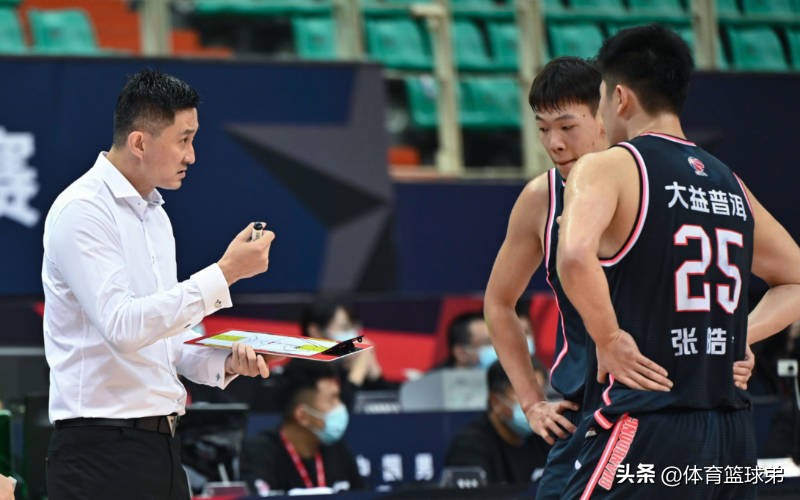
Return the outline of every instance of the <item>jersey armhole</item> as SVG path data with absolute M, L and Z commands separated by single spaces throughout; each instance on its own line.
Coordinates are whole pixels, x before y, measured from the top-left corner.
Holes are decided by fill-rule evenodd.
M 545 258 L 544 263 L 546 271 L 549 266 L 551 251 L 551 233 L 555 219 L 556 203 L 556 184 L 557 180 L 555 174 L 555 168 L 551 168 L 548 173 L 548 209 L 546 222 L 544 230 L 543 240 L 545 251 Z
M 623 148 L 630 153 L 636 163 L 639 176 L 639 185 L 640 189 L 639 198 L 639 209 L 631 231 L 622 247 L 612 257 L 605 259 L 599 259 L 602 266 L 609 267 L 617 264 L 629 253 L 638 239 L 643 229 L 649 205 L 649 185 L 646 165 L 638 149 L 633 145 L 627 142 L 622 142 L 614 146 Z

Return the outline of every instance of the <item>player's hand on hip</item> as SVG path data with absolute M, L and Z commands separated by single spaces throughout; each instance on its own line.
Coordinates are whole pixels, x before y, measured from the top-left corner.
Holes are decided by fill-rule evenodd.
M 251 240 L 253 226 L 252 222 L 232 240 L 218 264 L 224 275 L 229 286 L 241 279 L 248 278 L 267 271 L 269 263 L 269 255 L 271 244 L 275 237 L 275 232 L 264 230 L 261 237 L 255 240 Z
M 543 438 L 548 444 L 553 445 L 555 442 L 554 436 L 560 439 L 565 439 L 575 432 L 575 426 L 562 414 L 566 410 L 578 411 L 579 407 L 573 402 L 564 400 L 556 402 L 540 401 L 527 408 L 526 412 L 526 416 L 534 432 Z
M 609 373 L 619 382 L 632 389 L 662 391 L 668 392 L 672 387 L 672 383 L 668 378 L 668 372 L 662 367 L 640 353 L 635 341 L 629 333 L 619 329 L 612 334 L 603 344 L 596 344 L 598 367 L 597 382 L 605 383 Z
M 236 374 L 252 377 L 259 376 L 266 379 L 270 374 L 267 362 L 262 354 L 257 354 L 251 346 L 241 343 L 234 343 L 232 347 L 232 351 L 226 360 L 225 365 L 226 373 L 231 375 Z
M 748 382 L 752 374 L 754 368 L 755 360 L 754 355 L 748 344 L 745 351 L 745 359 L 734 362 L 733 369 L 733 374 L 734 384 L 738 387 L 744 390 L 747 390 Z

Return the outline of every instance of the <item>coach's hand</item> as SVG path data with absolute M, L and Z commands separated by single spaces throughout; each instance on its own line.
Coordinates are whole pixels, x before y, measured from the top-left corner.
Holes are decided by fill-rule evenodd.
M 745 358 L 742 360 L 736 361 L 733 366 L 733 374 L 734 384 L 743 390 L 747 390 L 747 386 L 753 370 L 755 362 L 754 355 L 749 345 L 746 345 Z
M 575 431 L 576 427 L 566 418 L 561 414 L 566 410 L 578 411 L 579 407 L 573 402 L 564 400 L 556 402 L 539 401 L 526 409 L 526 416 L 534 432 L 543 438 L 548 444 L 552 445 L 556 442 L 553 436 L 557 436 L 560 439 L 565 439 Z
M 265 358 L 260 354 L 256 354 L 252 346 L 240 343 L 234 343 L 232 347 L 232 352 L 225 361 L 225 369 L 227 374 L 232 375 L 236 374 L 253 377 L 260 375 L 263 379 L 269 377 L 270 372 Z
M 272 243 L 275 238 L 275 232 L 264 230 L 261 237 L 251 241 L 251 237 L 254 224 L 252 222 L 238 234 L 231 242 L 223 255 L 217 263 L 229 286 L 241 279 L 248 278 L 267 271 L 269 264 L 269 255 Z
M 597 343 L 596 348 L 598 365 L 597 382 L 605 383 L 609 374 L 619 382 L 632 389 L 662 391 L 668 392 L 674 384 L 667 378 L 668 374 L 664 368 L 641 354 L 632 336 L 623 330 L 619 329 L 604 339 L 603 344 Z

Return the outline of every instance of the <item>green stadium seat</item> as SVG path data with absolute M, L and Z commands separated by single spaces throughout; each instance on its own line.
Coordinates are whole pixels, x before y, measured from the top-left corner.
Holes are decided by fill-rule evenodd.
M 467 78 L 462 81 L 463 104 L 460 111 L 460 121 L 465 128 L 516 128 L 520 126 L 520 112 L 519 89 L 516 79 L 510 78 L 483 77 Z
M 465 128 L 478 129 L 514 128 L 520 126 L 518 85 L 513 78 L 482 77 L 473 77 L 461 80 L 457 88 L 460 125 Z M 430 75 L 420 77 L 407 77 L 404 81 L 407 93 L 413 127 L 419 128 L 434 128 L 437 123 L 437 110 L 436 101 L 438 89 L 435 81 Z
M 560 0 L 543 0 L 542 5 L 544 9 L 545 13 L 552 13 L 559 12 L 565 10 L 563 2 Z
M 90 18 L 83 9 L 37 10 L 31 9 L 28 14 L 35 50 L 40 53 L 57 54 L 96 55 L 103 53 L 97 45 L 93 28 Z
M 460 7 L 464 6 L 473 7 L 483 7 L 491 9 L 497 7 L 493 0 L 451 0 L 451 7 Z
M 304 59 L 331 60 L 336 58 L 335 24 L 333 19 L 329 17 L 304 17 L 298 16 L 291 19 L 296 51 L 299 56 Z
M 793 4 L 793 0 L 742 0 L 742 9 L 745 14 L 774 15 L 782 15 L 795 13 L 795 9 Z
M 505 22 L 488 22 L 487 29 L 495 69 L 502 71 L 515 71 L 518 66 L 518 33 L 516 24 Z
M 624 14 L 626 10 L 622 0 L 570 0 L 570 6 L 573 10 L 580 11 L 588 11 L 606 14 Z
M 453 40 L 453 50 L 455 62 L 459 70 L 487 70 L 492 69 L 493 64 L 489 56 L 481 33 L 478 27 L 474 22 L 464 19 L 458 19 L 453 22 L 452 28 Z
M 569 23 L 559 24 L 551 23 L 547 26 L 550 42 L 550 54 L 553 58 L 567 55 L 588 58 L 595 57 L 604 39 L 603 35 L 600 29 L 596 24 L 590 23 Z
M 432 65 L 431 53 L 420 28 L 413 20 L 406 18 L 368 18 L 365 22 L 366 37 L 369 56 L 389 67 L 403 69 L 430 69 Z
M 691 26 L 681 26 L 673 29 L 687 42 L 694 55 L 695 43 L 694 31 Z M 719 69 L 726 69 L 728 66 L 723 49 L 722 43 L 718 39 L 717 48 L 717 61 Z
M 5 54 L 19 54 L 27 52 L 27 48 L 19 19 L 15 10 L 7 8 L 0 8 L 0 53 Z
M 284 16 L 290 16 L 302 14 L 311 15 L 329 14 L 331 10 L 331 3 L 326 0 L 194 0 L 194 11 L 196 15 L 208 17 L 221 16 L 255 17 Z
M 796 70 L 800 70 L 800 30 L 796 29 L 788 29 L 786 32 L 786 36 L 788 43 L 792 66 Z
M 726 18 L 737 18 L 741 16 L 737 0 L 716 0 L 716 8 L 718 17 L 725 19 Z
M 628 0 L 629 9 L 632 14 L 652 14 L 665 15 L 684 16 L 686 13 L 680 0 Z
M 438 88 L 435 79 L 428 75 L 417 77 L 406 77 L 404 81 L 409 104 L 411 121 L 414 127 L 419 128 L 431 128 L 435 127 L 438 121 L 436 100 L 438 92 Z
M 785 71 L 788 67 L 781 43 L 775 31 L 768 27 L 750 27 L 746 28 L 728 28 L 727 32 L 730 45 L 732 65 L 735 69 L 757 71 Z

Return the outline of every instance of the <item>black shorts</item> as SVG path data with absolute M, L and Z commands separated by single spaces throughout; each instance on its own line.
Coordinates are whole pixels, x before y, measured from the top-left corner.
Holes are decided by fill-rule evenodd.
M 559 500 L 563 498 L 563 492 L 569 480 L 575 469 L 575 463 L 581 450 L 584 441 L 585 425 L 581 425 L 587 415 L 581 412 L 567 410 L 562 413 L 576 428 L 576 432 L 565 439 L 557 439 L 548 454 L 545 469 L 536 489 L 536 500 Z
M 631 498 L 697 500 L 716 499 L 747 500 L 756 497 L 756 485 L 753 476 L 756 472 L 756 450 L 752 414 L 749 410 L 729 411 L 672 411 L 621 416 L 609 431 L 598 425 L 590 425 L 584 437 L 584 443 L 578 457 L 577 469 L 570 478 L 563 499 L 627 499 Z

